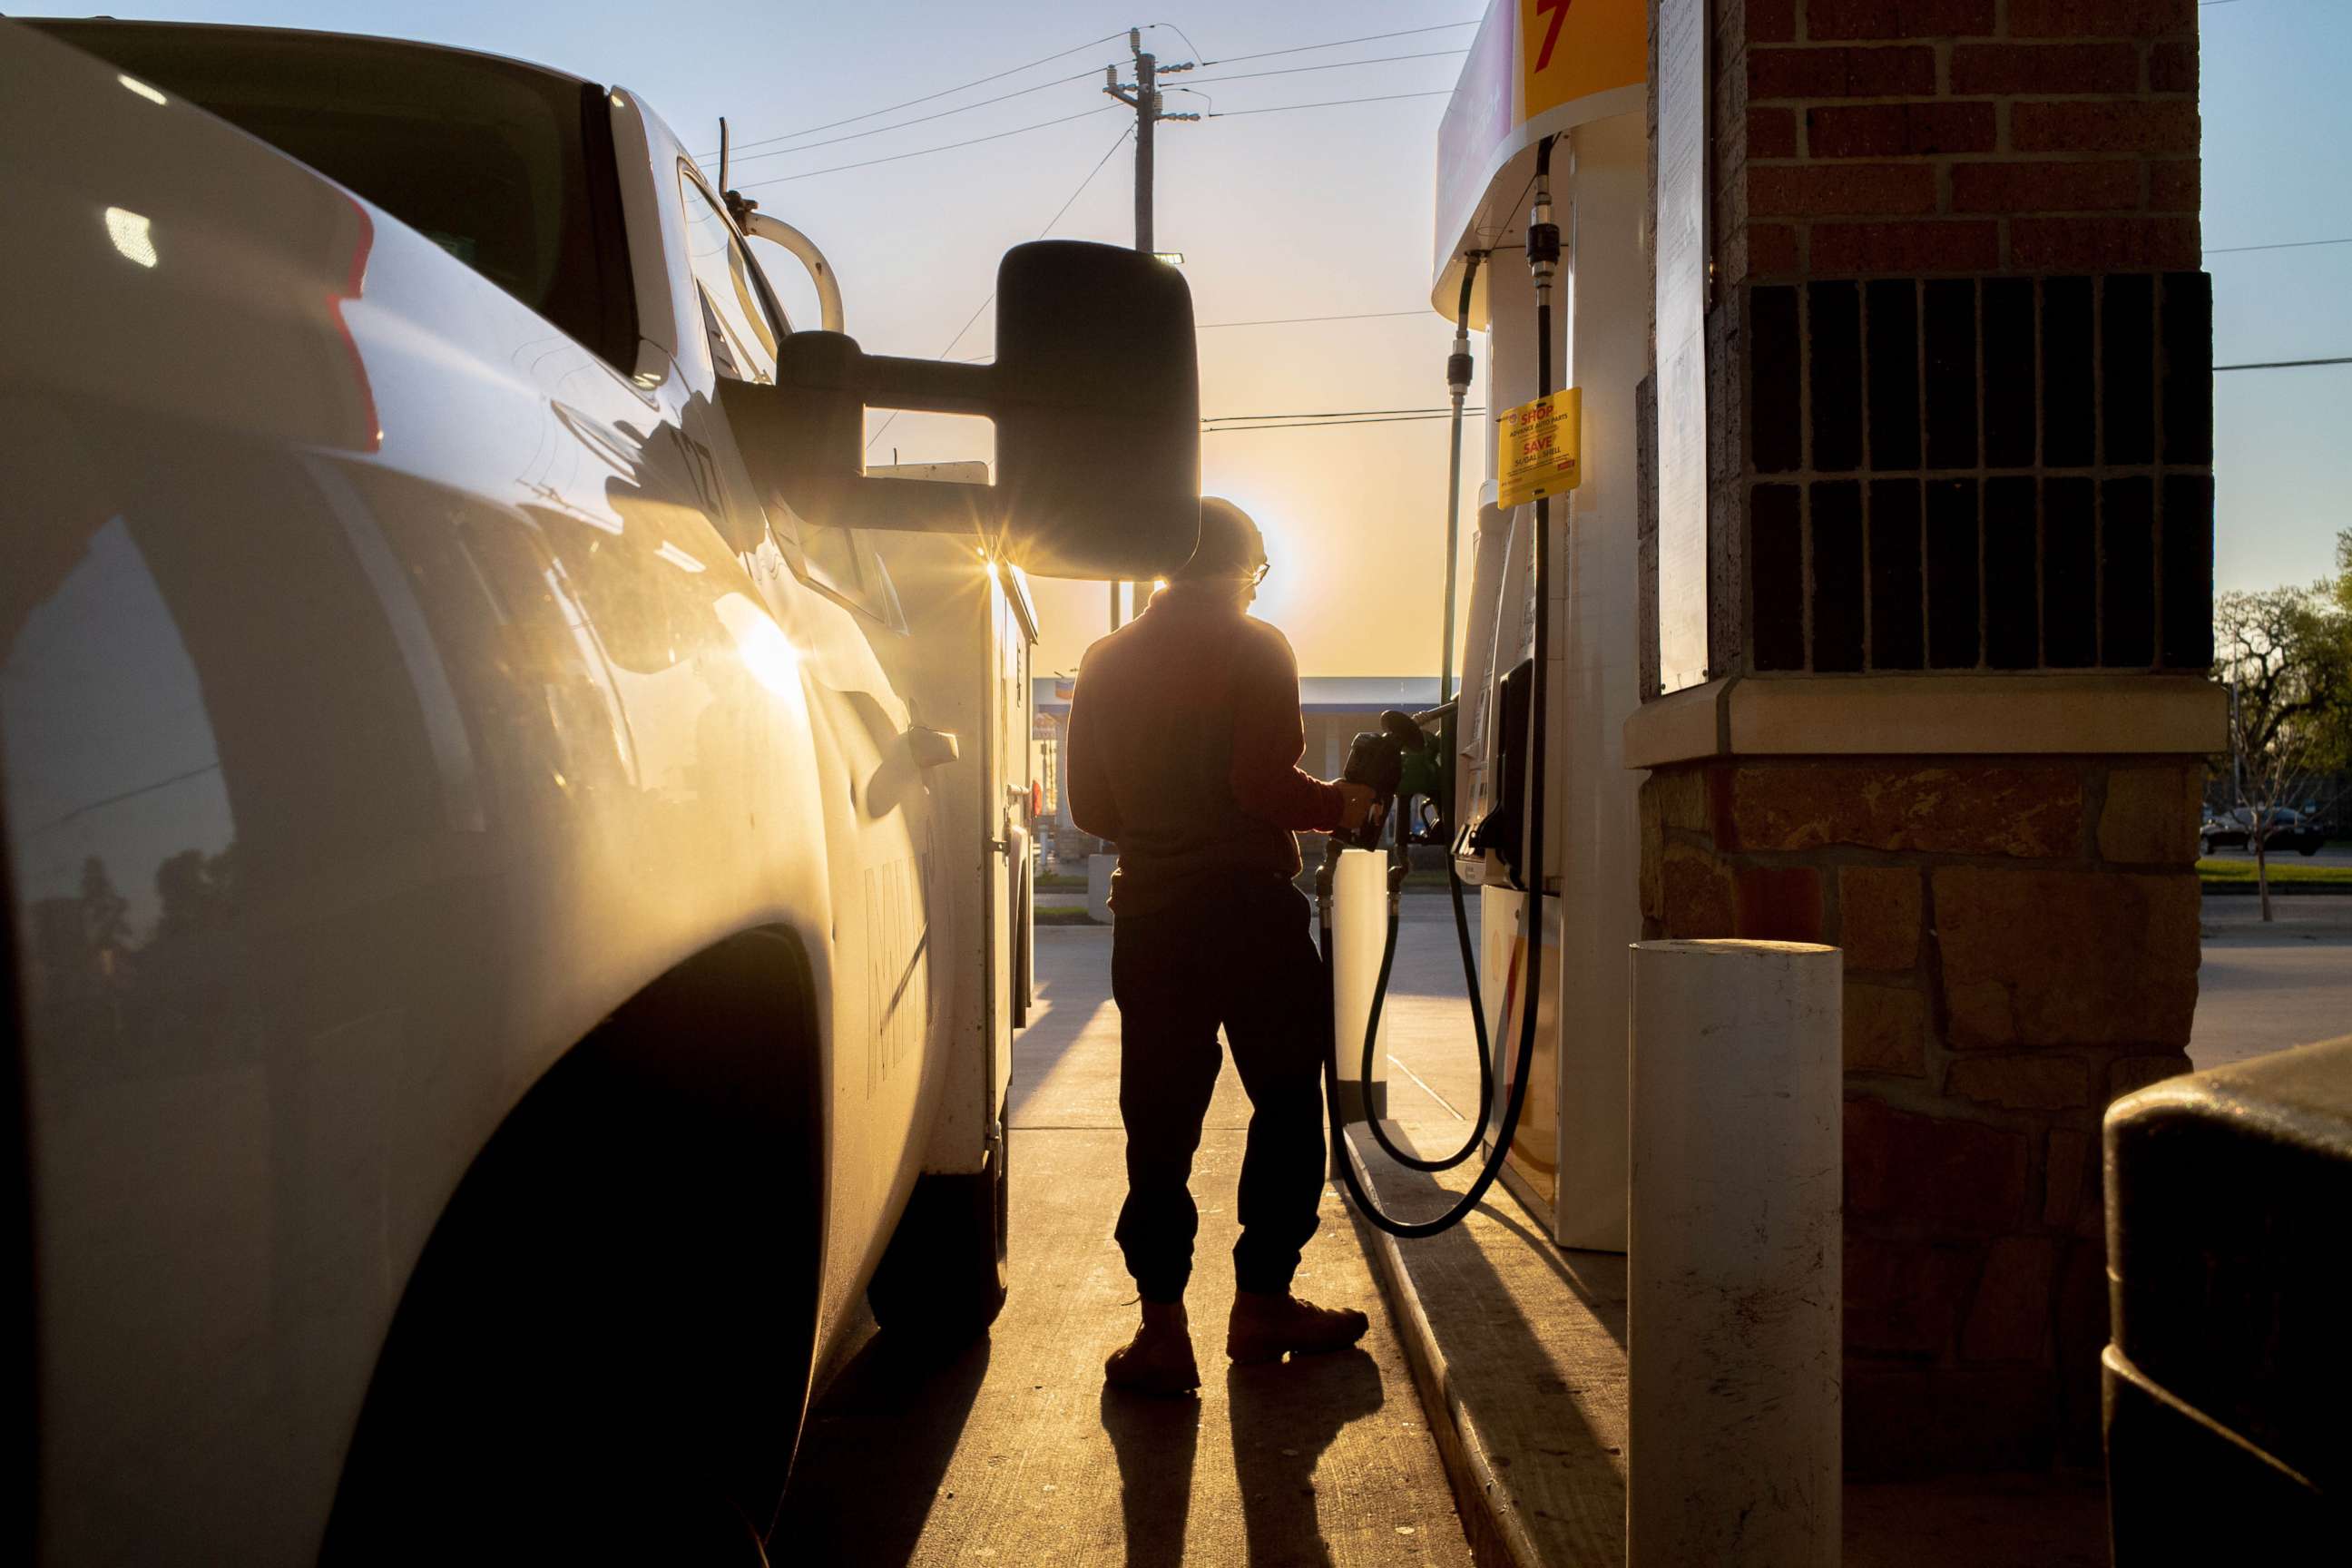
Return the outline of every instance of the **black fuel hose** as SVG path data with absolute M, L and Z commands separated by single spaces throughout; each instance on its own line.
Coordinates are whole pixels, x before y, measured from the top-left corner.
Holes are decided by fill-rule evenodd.
M 1446 866 L 1449 889 L 1471 1014 L 1479 1072 L 1477 1110 L 1465 1142 L 1452 1153 L 1433 1159 L 1418 1156 L 1398 1146 L 1377 1118 L 1367 1113 L 1366 1121 L 1376 1142 L 1390 1158 L 1415 1172 L 1436 1173 L 1456 1168 L 1478 1151 L 1493 1113 L 1494 1071 L 1475 956 L 1469 933 L 1464 888 L 1449 847 Z M 1452 410 L 1447 508 L 1445 597 L 1441 703 L 1453 700 L 1450 679 L 1458 502 L 1464 403 L 1472 372 L 1466 349 L 1467 327 L 1476 275 L 1486 253 L 1468 251 L 1458 299 L 1455 351 L 1447 363 Z M 1359 1083 L 1371 1082 L 1379 1029 L 1398 944 L 1398 900 L 1392 886 L 1382 958 L 1365 1028 Z M 1391 853 L 1391 879 L 1402 874 L 1398 859 L 1404 852 L 1401 842 Z M 1400 801 L 1391 814 L 1402 841 L 1404 820 Z
M 1527 813 L 1520 865 L 1528 888 L 1521 918 L 1527 942 L 1519 1037 L 1507 1096 L 1493 1149 L 1468 1190 L 1440 1214 L 1422 1221 L 1403 1221 L 1384 1212 L 1368 1191 L 1347 1152 L 1344 1114 L 1339 1096 L 1331 903 L 1339 845 L 1333 839 L 1317 878 L 1319 931 L 1325 986 L 1323 1015 L 1325 1096 L 1340 1177 L 1360 1212 L 1378 1229 L 1403 1239 L 1425 1238 L 1449 1229 L 1477 1206 L 1502 1170 L 1523 1110 L 1539 1012 L 1542 931 L 1550 557 L 1549 497 L 1538 496 L 1535 504 L 1536 622 L 1529 699 Z M 1558 229 L 1549 223 L 1549 166 L 1554 137 L 1544 137 L 1536 146 L 1536 202 L 1528 230 L 1528 258 L 1537 272 L 1538 398 L 1552 392 L 1550 276 L 1558 258 Z M 1392 965 L 1397 934 L 1396 890 L 1392 888 L 1384 957 L 1368 1022 L 1363 1083 L 1370 1082 L 1371 1048 Z M 1450 1162 L 1424 1163 L 1394 1149 L 1366 1099 L 1366 1121 L 1380 1146 L 1416 1169 L 1444 1169 L 1461 1163 L 1484 1131 L 1484 1116 L 1465 1149 Z M 1450 878 L 1460 942 L 1466 966 L 1472 960 L 1458 876 Z M 1481 1062 L 1488 1063 L 1475 973 L 1470 973 L 1473 1013 L 1482 1039 Z M 1483 1098 L 1491 1112 L 1491 1077 Z
M 1400 1147 L 1389 1136 L 1379 1119 L 1367 1113 L 1366 1123 L 1375 1142 L 1389 1157 L 1407 1168 L 1427 1173 L 1445 1172 L 1463 1163 L 1479 1148 L 1493 1110 L 1494 1073 L 1475 953 L 1471 944 L 1462 885 L 1449 858 L 1448 875 L 1458 942 L 1465 977 L 1479 1069 L 1478 1110 L 1465 1142 L 1450 1154 L 1433 1159 L 1418 1156 Z M 1397 893 L 1391 891 L 1383 952 L 1367 1019 L 1358 1082 L 1370 1083 L 1375 1063 L 1377 1037 L 1398 944 L 1399 915 Z

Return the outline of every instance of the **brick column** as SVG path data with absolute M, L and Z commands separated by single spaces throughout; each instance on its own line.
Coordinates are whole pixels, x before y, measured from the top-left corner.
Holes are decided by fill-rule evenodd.
M 1861 1472 L 2011 1468 L 2097 1458 L 2097 1353 L 2106 1336 L 2096 1126 L 2111 1098 L 2185 1068 L 2199 959 L 2195 841 L 2206 754 L 2223 745 L 2221 693 L 2210 685 L 2211 491 L 2210 285 L 2200 267 L 2195 0 L 1711 0 L 1715 292 L 1709 309 L 1709 682 L 1649 700 L 1626 728 L 1629 762 L 1652 770 L 1643 794 L 1643 915 L 1652 934 L 1830 940 L 1847 952 L 1847 1460 Z

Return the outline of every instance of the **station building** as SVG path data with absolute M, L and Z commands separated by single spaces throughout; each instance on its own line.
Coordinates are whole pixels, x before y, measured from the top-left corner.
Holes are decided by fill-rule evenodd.
M 2210 282 L 2200 265 L 2197 7 L 2192 0 L 1590 0 L 1571 7 L 1495 0 L 1471 49 L 1439 134 L 1432 307 L 1453 320 L 1474 251 L 1470 312 L 1489 410 L 1534 397 L 1534 312 L 1522 242 L 1536 143 L 1549 136 L 1562 244 L 1554 384 L 1581 389 L 1583 482 L 1552 510 L 1551 822 L 1546 884 L 1559 1017 L 1512 1180 L 1567 1247 L 1625 1247 L 1627 944 L 1644 937 L 1752 937 L 1831 942 L 1844 950 L 1843 1446 L 1850 1471 L 1911 1474 L 2097 1460 L 2100 1349 L 2108 1336 L 2098 1129 L 2112 1099 L 2186 1068 L 2200 955 L 2196 833 L 2208 756 L 2226 750 L 2224 693 L 2210 680 L 2213 528 Z M 1533 508 L 1496 505 L 1491 429 L 1464 661 L 1466 709 L 1532 647 L 1526 564 Z M 1477 715 L 1465 711 L 1465 789 L 1475 789 Z

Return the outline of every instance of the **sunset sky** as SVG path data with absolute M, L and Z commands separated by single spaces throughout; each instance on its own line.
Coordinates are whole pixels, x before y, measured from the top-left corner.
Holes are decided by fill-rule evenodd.
M 678 0 L 653 7 L 578 0 L 109 0 L 108 14 L 305 26 L 415 37 L 530 58 L 635 89 L 697 150 L 717 148 L 717 117 L 728 115 L 740 145 L 878 110 L 1070 50 L 984 86 L 798 138 L 736 167 L 733 183 L 818 240 L 842 277 L 849 331 L 872 352 L 982 356 L 993 339 L 985 300 L 1003 249 L 1042 235 L 1129 242 L 1132 153 L 1115 144 L 1133 116 L 1100 93 L 1101 65 L 1126 59 L 1124 29 L 1146 19 L 1096 3 L 826 5 Z M 1220 116 L 1160 129 L 1157 245 L 1181 252 L 1202 323 L 1418 310 L 1422 315 L 1274 326 L 1217 326 L 1200 334 L 1203 413 L 1221 415 L 1438 406 L 1450 329 L 1426 309 L 1435 125 L 1473 30 L 1468 25 L 1246 61 L 1234 58 L 1478 19 L 1478 3 L 1192 0 L 1144 36 L 1161 61 L 1224 60 L 1167 81 L 1207 95 L 1171 95 L 1169 107 Z M 1276 563 L 1257 612 L 1286 629 L 1308 674 L 1433 674 L 1437 661 L 1445 451 L 1443 421 L 1205 437 L 1205 489 L 1238 500 L 1267 527 Z M 2338 0 L 2219 0 L 2203 7 L 2204 234 L 2209 248 L 2352 237 L 2352 7 Z M 2352 366 L 2219 376 L 2220 586 L 2307 580 L 2328 569 L 2335 531 L 2352 522 Z M 2352 353 L 2352 244 L 2215 254 L 2217 363 Z M 1107 613 L 1099 585 L 1041 585 L 1048 626 L 1039 669 L 1071 669 Z M 985 453 L 985 435 L 908 416 L 882 435 L 869 460 L 933 460 Z M 771 270 L 798 322 L 814 324 L 814 295 L 780 257 Z M 848 170 L 840 166 L 1019 129 L 980 144 Z M 1475 480 L 1485 433 L 1473 423 L 1465 469 Z M 1241 112 L 1375 96 L 1386 100 L 1263 113 Z

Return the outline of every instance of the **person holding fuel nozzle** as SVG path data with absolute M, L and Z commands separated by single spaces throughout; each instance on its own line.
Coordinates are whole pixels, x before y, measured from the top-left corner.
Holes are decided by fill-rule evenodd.
M 1141 1299 L 1141 1327 L 1105 1363 L 1112 1385 L 1180 1394 L 1200 1383 L 1183 1302 L 1198 1222 L 1188 1175 L 1221 1066 L 1220 1025 L 1253 1106 L 1237 1197 L 1242 1234 L 1233 1251 L 1237 1290 L 1227 1334 L 1227 1354 L 1244 1364 L 1352 1346 L 1369 1328 L 1362 1311 L 1320 1308 L 1290 1293 L 1302 1247 L 1317 1229 L 1326 1165 L 1320 1081 L 1322 982 L 1307 900 L 1293 883 L 1302 866 L 1294 831 L 1358 830 L 1375 803 L 1370 788 L 1316 779 L 1296 766 L 1305 746 L 1295 656 L 1279 630 L 1245 614 L 1268 567 L 1258 527 L 1232 502 L 1204 497 L 1197 550 L 1139 617 L 1087 649 L 1071 702 L 1067 772 L 1071 816 L 1079 827 L 1119 847 L 1110 901 L 1114 914 L 1113 994 L 1122 1016 L 1120 1098 L 1129 1189 L 1115 1232 Z

